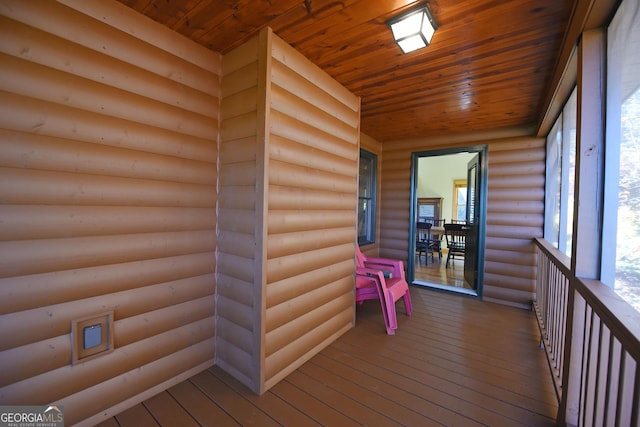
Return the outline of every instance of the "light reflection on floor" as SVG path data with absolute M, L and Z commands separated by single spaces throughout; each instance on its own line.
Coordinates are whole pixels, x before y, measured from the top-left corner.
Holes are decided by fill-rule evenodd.
M 417 259 L 414 264 L 414 283 L 446 289 L 449 288 L 459 288 L 459 290 L 465 290 L 474 293 L 473 288 L 464 278 L 464 260 L 457 259 L 455 260 L 450 260 L 449 267 L 446 267 L 446 254 L 443 254 L 443 257 L 439 259 L 437 255 L 433 258 L 433 262 L 430 256 L 426 265 L 423 256 L 419 263 Z

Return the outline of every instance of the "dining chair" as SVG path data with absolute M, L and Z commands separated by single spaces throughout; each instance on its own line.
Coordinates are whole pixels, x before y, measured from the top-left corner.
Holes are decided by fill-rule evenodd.
M 419 263 L 421 263 L 421 257 L 423 253 L 425 257 L 425 264 L 428 264 L 428 260 L 429 252 L 431 252 L 432 260 L 433 262 L 433 247 L 431 244 L 431 235 L 430 230 L 433 225 L 429 222 L 423 221 L 418 221 L 416 224 L 416 250 Z
M 402 261 L 383 258 L 366 257 L 361 251 L 358 245 L 356 245 L 356 303 L 361 304 L 367 300 L 375 299 L 380 300 L 383 317 L 388 335 L 393 335 L 398 326 L 395 304 L 399 299 L 403 299 L 406 315 L 410 317 L 412 310 L 412 303 L 408 284 L 406 280 Z
M 433 220 L 428 220 L 432 225 L 430 229 L 429 238 L 429 245 L 428 249 L 432 254 L 432 261 L 434 260 L 433 253 L 437 253 L 440 261 L 442 258 L 442 236 L 444 228 L 445 219 L 431 219 Z
M 466 224 L 460 223 L 448 223 L 444 224 L 445 234 L 448 250 L 447 258 L 445 268 L 448 268 L 450 260 L 455 260 L 456 257 L 464 259 L 465 255 L 465 240 L 467 227 Z

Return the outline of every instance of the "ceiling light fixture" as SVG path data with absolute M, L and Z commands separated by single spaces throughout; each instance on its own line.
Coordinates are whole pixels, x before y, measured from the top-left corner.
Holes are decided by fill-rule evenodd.
M 413 9 L 408 12 L 393 18 L 387 21 L 396 42 L 405 54 L 429 45 L 435 31 L 438 27 L 426 4 L 418 9 Z

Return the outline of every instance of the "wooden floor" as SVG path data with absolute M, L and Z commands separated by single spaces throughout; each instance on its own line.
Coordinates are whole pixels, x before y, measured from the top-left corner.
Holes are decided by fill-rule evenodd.
M 460 426 L 553 426 L 557 405 L 543 351 L 539 347 L 539 338 L 533 312 L 416 287 L 411 287 L 414 315 L 406 318 L 402 303 L 398 303 L 399 328 L 394 336 L 386 335 L 379 304 L 370 300 L 357 309 L 357 326 L 259 398 L 216 366 L 104 422 L 101 426 L 235 426 L 239 425 L 270 426 L 284 425 L 291 426 L 323 425 L 328 426 L 429 426 L 433 425 Z
M 416 258 L 414 265 L 414 280 L 422 281 L 467 289 L 472 289 L 472 285 L 464 279 L 464 259 L 457 258 L 450 260 L 449 267 L 446 267 L 446 261 L 447 255 L 445 251 L 442 257 L 429 255 L 425 264 L 425 257 Z

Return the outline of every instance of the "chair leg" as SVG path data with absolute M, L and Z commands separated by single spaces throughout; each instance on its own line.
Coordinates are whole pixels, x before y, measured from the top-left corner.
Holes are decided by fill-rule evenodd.
M 386 304 L 387 318 L 388 321 L 386 325 L 387 332 L 390 336 L 394 334 L 397 327 L 397 319 L 395 307 L 395 303 L 393 300 L 393 296 L 389 295 L 386 299 L 387 300 Z
M 405 311 L 407 316 L 410 316 L 412 312 L 412 303 L 410 293 L 408 289 L 407 290 L 403 297 L 404 307 L 405 305 Z
M 388 314 L 389 314 L 388 322 L 386 325 L 387 334 L 390 335 L 394 335 L 397 328 L 397 320 L 395 311 L 395 307 L 391 309 L 390 309 Z
M 390 332 L 389 333 L 390 327 L 390 322 L 391 322 L 390 318 L 389 309 L 385 303 L 384 299 L 380 297 L 381 308 L 383 316 L 384 324 L 388 334 L 391 335 L 395 332 L 394 331 Z

